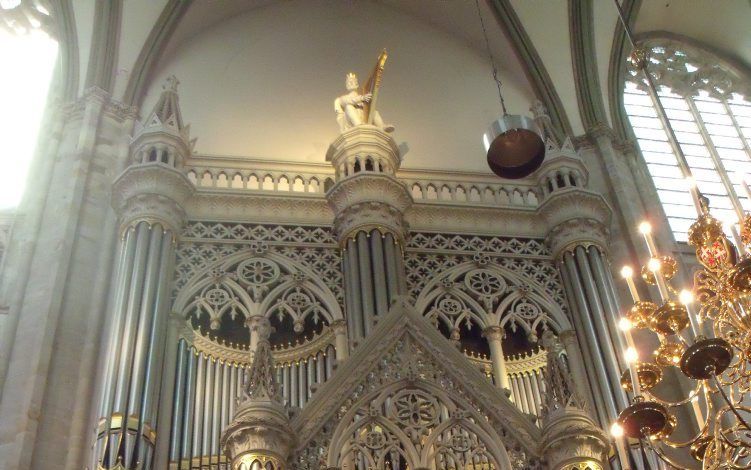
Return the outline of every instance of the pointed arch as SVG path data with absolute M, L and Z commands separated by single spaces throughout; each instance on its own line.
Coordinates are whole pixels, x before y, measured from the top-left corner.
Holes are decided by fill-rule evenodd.
M 476 315 L 481 318 L 483 327 L 492 326 L 502 326 L 508 307 L 516 300 L 523 297 L 529 299 L 540 308 L 544 315 L 528 324 L 529 327 L 548 320 L 555 331 L 564 331 L 572 328 L 569 320 L 562 308 L 550 299 L 542 285 L 534 279 L 522 275 L 500 266 L 487 262 L 479 264 L 473 260 L 445 270 L 426 284 L 415 303 L 415 307 L 421 314 L 426 315 L 431 311 L 444 292 L 450 292 L 457 296 L 462 292 L 462 298 L 477 311 Z M 473 282 L 479 283 L 475 287 L 471 286 Z

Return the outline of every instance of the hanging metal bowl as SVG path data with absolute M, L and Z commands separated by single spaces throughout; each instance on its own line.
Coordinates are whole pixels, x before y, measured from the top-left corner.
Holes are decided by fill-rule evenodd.
M 504 115 L 503 117 L 493 122 L 483 137 L 484 146 L 487 152 L 487 159 L 490 169 L 498 176 L 509 179 L 518 179 L 531 175 L 542 163 L 545 156 L 545 145 L 538 127 L 534 120 L 525 116 L 517 115 Z

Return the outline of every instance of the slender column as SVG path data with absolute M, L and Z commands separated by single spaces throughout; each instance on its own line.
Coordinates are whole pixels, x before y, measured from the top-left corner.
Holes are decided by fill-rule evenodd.
M 346 325 L 344 321 L 339 320 L 332 323 L 331 326 L 335 335 L 335 341 L 336 357 L 337 361 L 342 362 L 348 358 L 349 350 L 348 342 Z
M 221 361 L 217 360 L 214 365 L 213 401 L 212 406 L 212 430 L 209 455 L 218 458 L 219 454 L 219 439 L 222 425 L 220 421 L 221 417 L 222 401 L 221 386 L 223 382 L 223 365 Z
M 221 408 L 221 414 L 220 421 L 222 430 L 229 422 L 230 417 L 229 410 L 229 402 L 235 398 L 230 394 L 231 384 L 230 380 L 232 368 L 232 364 L 229 362 L 224 362 L 222 369 L 222 391 L 221 395 L 223 404 Z
M 531 386 L 530 375 L 528 372 L 522 373 L 522 382 L 524 386 L 525 394 L 527 398 L 528 406 L 528 412 L 532 414 L 537 414 L 537 408 L 534 394 Z
M 350 261 L 349 252 L 346 248 L 342 250 L 342 269 L 345 293 L 345 303 L 346 323 L 347 329 L 350 333 L 351 336 L 354 335 L 356 330 L 354 324 L 354 313 L 356 310 L 354 298 L 355 290 L 352 279 L 352 269 L 350 266 Z M 349 350 L 349 342 L 346 349 Z
M 495 326 L 484 329 L 483 333 L 487 340 L 490 348 L 493 371 L 496 386 L 501 389 L 510 390 L 508 376 L 502 346 L 503 328 L 496 326 Z
M 511 398 L 514 404 L 521 410 L 521 404 L 516 375 L 512 375 L 510 379 L 510 383 L 512 390 Z

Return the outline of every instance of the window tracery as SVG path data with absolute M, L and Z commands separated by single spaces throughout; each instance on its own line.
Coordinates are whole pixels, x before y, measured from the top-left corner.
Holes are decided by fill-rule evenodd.
M 648 68 L 658 86 L 658 95 L 663 105 L 700 190 L 709 197 L 713 213 L 729 219 L 734 216 L 727 189 L 721 179 L 728 177 L 745 210 L 751 209 L 751 203 L 741 185 L 742 175 L 751 173 L 751 80 L 739 69 L 704 50 L 674 40 L 652 39 L 643 44 L 651 51 Z M 688 187 L 677 166 L 675 153 L 657 116 L 654 103 L 646 91 L 646 86 L 641 75 L 633 66 L 629 65 L 624 91 L 624 106 L 634 132 L 676 239 L 685 242 L 688 228 L 696 216 L 688 192 Z

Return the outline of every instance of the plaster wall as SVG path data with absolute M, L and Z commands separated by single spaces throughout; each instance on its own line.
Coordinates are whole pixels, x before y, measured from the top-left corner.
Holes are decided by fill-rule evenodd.
M 165 77 L 174 73 L 181 81 L 181 104 L 183 115 L 192 125 L 191 134 L 199 138 L 196 150 L 206 154 L 247 155 L 259 158 L 323 163 L 326 149 L 338 133 L 332 101 L 344 91 L 344 78 L 347 72 L 357 72 L 362 82 L 367 79 L 379 51 L 385 47 L 390 53 L 379 99 L 379 107 L 385 120 L 397 126 L 395 137 L 398 142 L 406 141 L 410 148 L 403 167 L 488 172 L 480 135 L 500 113 L 496 90 L 484 52 L 430 24 L 378 3 L 362 2 L 339 8 L 317 1 L 291 1 L 257 8 L 198 33 L 163 60 L 141 109 L 152 109 Z M 528 86 L 502 76 L 508 108 L 525 114 L 534 98 Z

